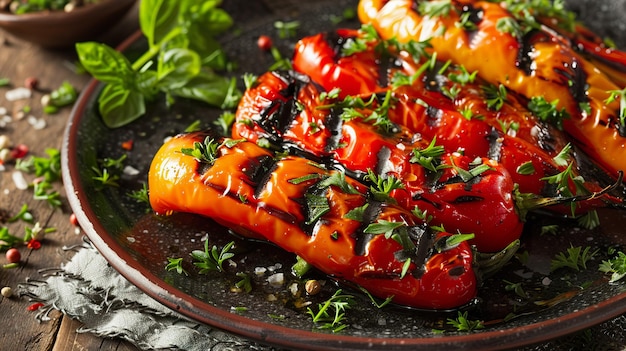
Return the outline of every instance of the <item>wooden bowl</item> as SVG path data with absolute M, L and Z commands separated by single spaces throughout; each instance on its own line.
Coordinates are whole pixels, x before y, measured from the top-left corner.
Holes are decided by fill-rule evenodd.
M 137 0 L 104 0 L 97 3 L 80 7 L 71 12 L 57 11 L 44 11 L 17 15 L 0 10 L 0 28 L 20 39 L 48 48 L 67 48 L 78 42 L 94 39 L 115 25 L 131 8 Z

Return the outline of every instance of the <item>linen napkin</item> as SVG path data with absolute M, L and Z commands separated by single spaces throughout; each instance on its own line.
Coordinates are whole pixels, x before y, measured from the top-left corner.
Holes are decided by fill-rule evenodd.
M 74 319 L 79 320 L 83 325 L 77 332 L 90 333 L 103 337 L 115 337 L 127 340 L 142 350 L 182 350 L 187 351 L 226 350 L 258 350 L 263 351 L 276 349 L 261 345 L 203 324 L 197 323 L 169 309 L 145 294 L 115 271 L 89 242 L 85 241 L 83 245 L 64 249 L 75 252 L 71 260 L 59 268 L 45 270 L 41 272 L 45 280 L 30 279 L 17 287 L 18 296 L 26 296 L 45 305 L 38 310 L 36 318 L 43 322 L 50 319 L 49 315 L 53 308 Z

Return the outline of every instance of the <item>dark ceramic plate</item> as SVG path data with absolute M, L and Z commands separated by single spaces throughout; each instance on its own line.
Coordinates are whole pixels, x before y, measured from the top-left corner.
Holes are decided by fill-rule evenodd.
M 498 275 L 486 281 L 475 304 L 467 307 L 470 318 L 483 320 L 486 328 L 477 332 L 461 333 L 449 330 L 442 334 L 433 331 L 447 328 L 446 319 L 457 317 L 457 311 L 431 313 L 391 307 L 378 309 L 354 291 L 361 304 L 347 313 L 349 327 L 335 334 L 316 329 L 301 302 L 317 304 L 330 296 L 337 287 L 329 281 L 320 294 L 313 298 L 296 298 L 287 290 L 294 278 L 290 278 L 289 271 L 295 257 L 269 245 L 242 241 L 209 219 L 183 214 L 163 218 L 152 215 L 147 208 L 130 197 L 129 192 L 142 188 L 152 156 L 166 137 L 179 133 L 194 121 L 201 120 L 204 127 L 210 127 L 220 111 L 189 101 L 178 101 L 170 110 L 158 103 L 151 105 L 146 116 L 127 127 L 111 130 L 104 126 L 96 110 L 100 84 L 92 82 L 84 91 L 73 112 L 67 128 L 63 150 L 64 179 L 70 203 L 88 237 L 114 268 L 142 290 L 168 307 L 194 319 L 254 340 L 287 348 L 316 349 L 374 349 L 397 350 L 437 349 L 462 345 L 466 349 L 511 348 L 552 339 L 599 323 L 626 312 L 626 284 L 607 284 L 607 277 L 596 269 L 610 246 L 626 246 L 626 240 L 618 223 L 626 223 L 626 214 L 608 211 L 601 213 L 601 220 L 608 225 L 592 231 L 581 230 L 570 223 L 562 223 L 557 235 L 539 235 L 541 224 L 555 222 L 554 218 L 537 216 L 529 219 L 521 251 L 530 253 L 524 265 L 516 258 Z M 282 8 L 280 14 L 263 2 L 229 1 L 225 5 L 245 27 L 235 36 L 225 38 L 226 50 L 239 62 L 241 72 L 260 72 L 273 61 L 255 45 L 259 33 L 275 33 L 273 21 L 298 19 L 303 23 L 297 35 L 302 36 L 333 27 L 333 15 L 340 16 L 345 8 L 354 8 L 355 1 L 318 1 L 314 5 Z M 167 271 L 165 266 L 169 257 L 189 257 L 190 251 L 202 248 L 201 238 L 208 235 L 210 243 L 220 246 L 232 240 L 236 240 L 239 253 L 225 274 L 198 275 L 192 266 L 187 266 L 190 276 Z M 583 272 L 562 269 L 550 274 L 550 259 L 571 246 L 593 246 L 599 253 Z M 129 155 L 126 164 L 138 170 L 138 174 L 122 176 L 119 187 L 101 187 L 94 179 L 93 169 L 104 158 L 116 159 L 125 154 Z M 250 294 L 230 291 L 238 272 L 246 272 L 253 276 L 253 290 Z M 267 283 L 268 273 L 260 277 L 253 273 L 257 266 L 285 273 L 286 283 L 279 288 Z M 529 297 L 523 298 L 506 289 L 505 281 L 522 284 Z M 130 55 L 144 44 L 138 34 L 126 43 L 123 49 Z M 129 139 L 134 142 L 134 149 L 129 153 L 120 146 Z

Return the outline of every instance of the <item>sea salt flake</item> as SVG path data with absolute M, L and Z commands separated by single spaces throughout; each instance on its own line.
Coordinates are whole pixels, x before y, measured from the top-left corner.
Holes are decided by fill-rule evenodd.
M 30 98 L 32 94 L 31 90 L 23 87 L 19 87 L 11 90 L 8 90 L 5 94 L 5 98 L 9 101 L 15 101 Z
M 129 165 L 126 165 L 123 170 L 123 172 L 125 175 L 132 176 L 138 175 L 140 173 L 139 170 Z
M 277 273 L 272 275 L 267 278 L 268 283 L 273 286 L 282 286 L 284 283 L 284 274 L 282 273 Z
M 21 190 L 25 190 L 28 189 L 28 183 L 25 178 L 22 172 L 20 171 L 14 171 L 12 174 L 12 178 L 15 185 L 17 189 Z

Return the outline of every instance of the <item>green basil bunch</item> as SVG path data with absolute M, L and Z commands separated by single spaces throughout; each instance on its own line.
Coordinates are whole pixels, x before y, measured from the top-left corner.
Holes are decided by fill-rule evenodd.
M 215 36 L 227 31 L 234 23 L 229 14 L 219 7 L 221 0 L 200 1 L 196 0 L 141 0 L 139 14 L 140 27 L 148 43 L 148 50 L 133 63 L 123 54 L 104 44 L 96 42 L 85 42 L 76 44 L 77 53 L 81 64 L 93 77 L 105 84 L 98 101 L 99 110 L 105 124 L 112 129 L 128 124 L 145 114 L 146 102 L 155 99 L 160 93 L 165 94 L 168 103 L 173 103 L 176 97 L 188 98 L 203 101 L 211 105 L 226 108 L 234 108 L 242 95 L 237 89 L 235 79 L 222 76 L 215 72 L 227 70 L 228 60 Z

